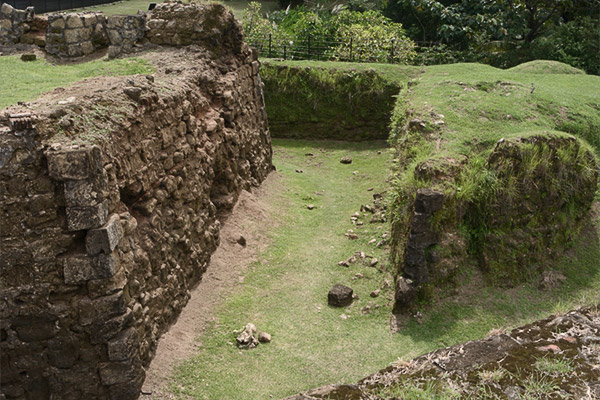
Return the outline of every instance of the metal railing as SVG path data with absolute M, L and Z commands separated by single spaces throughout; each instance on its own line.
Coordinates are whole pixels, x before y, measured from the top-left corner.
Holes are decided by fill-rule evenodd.
M 378 40 L 350 38 L 344 41 L 337 41 L 308 36 L 306 39 L 294 41 L 270 34 L 262 37 L 250 36 L 246 38 L 247 43 L 258 50 L 259 56 L 270 58 L 278 58 L 294 60 L 311 60 L 363 62 L 398 63 L 406 62 L 405 57 L 408 49 L 401 47 L 406 45 L 404 40 L 396 39 L 382 41 Z

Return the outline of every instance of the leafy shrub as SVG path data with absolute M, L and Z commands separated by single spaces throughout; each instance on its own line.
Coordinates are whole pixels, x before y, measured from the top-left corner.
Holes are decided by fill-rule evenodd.
M 260 4 L 252 2 L 242 18 L 247 41 L 252 45 L 256 45 L 265 54 L 264 49 L 269 39 L 274 54 L 282 55 L 284 45 L 286 49 L 286 55 L 290 58 L 324 58 L 329 59 L 380 62 L 390 61 L 407 64 L 415 55 L 414 44 L 406 35 L 401 24 L 393 22 L 376 11 L 350 11 L 341 6 L 329 10 L 315 11 L 303 7 L 277 12 L 264 18 L 260 13 Z

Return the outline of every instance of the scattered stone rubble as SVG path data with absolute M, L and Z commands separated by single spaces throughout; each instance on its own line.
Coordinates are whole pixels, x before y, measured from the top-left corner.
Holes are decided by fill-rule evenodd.
M 271 335 L 266 332 L 260 332 L 256 337 L 257 329 L 255 325 L 249 322 L 239 334 L 238 334 L 239 330 L 234 332 L 235 333 L 239 335 L 236 338 L 236 343 L 238 348 L 243 349 L 252 349 L 257 347 L 261 343 L 265 344 L 271 342 Z
M 557 315 L 514 329 L 509 333 L 499 333 L 486 338 L 438 350 L 407 362 L 401 361 L 366 378 L 354 385 L 329 385 L 286 398 L 285 400 L 344 399 L 368 400 L 399 399 L 385 393 L 402 393 L 403 388 L 411 393 L 429 388 L 428 394 L 433 396 L 431 387 L 435 389 L 440 397 L 457 398 L 489 398 L 506 399 L 539 398 L 551 399 L 557 398 L 592 399 L 600 398 L 600 316 L 599 307 L 588 307 L 561 315 Z M 557 362 L 569 367 L 558 372 L 543 366 Z M 538 383 L 544 384 L 545 389 L 540 392 Z

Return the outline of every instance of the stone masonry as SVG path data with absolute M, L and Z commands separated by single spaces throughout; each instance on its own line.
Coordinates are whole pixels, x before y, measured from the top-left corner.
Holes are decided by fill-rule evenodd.
M 19 10 L 15 9 L 7 3 L 2 3 L 0 10 L 0 45 L 8 45 L 18 43 L 22 35 L 30 30 L 30 26 L 34 19 L 34 11 L 33 7 L 29 7 L 25 10 Z
M 152 359 L 159 337 L 168 329 L 189 299 L 191 288 L 198 282 L 219 242 L 219 218 L 234 205 L 241 190 L 258 186 L 272 169 L 270 141 L 256 56 L 243 42 L 240 24 L 224 6 L 204 6 L 214 27 L 209 44 L 199 38 L 188 48 L 162 48 L 146 55 L 157 70 L 151 75 L 96 78 L 50 93 L 27 105 L 11 107 L 0 113 L 0 327 L 0 399 L 137 399 L 144 377 L 144 367 Z M 221 34 L 224 45 L 216 54 L 211 42 Z
M 46 33 L 46 45 L 45 49 L 48 53 L 61 56 L 74 57 L 84 56 L 91 54 L 98 49 L 107 46 L 109 42 L 106 30 L 106 17 L 101 13 L 60 14 L 52 14 L 48 16 L 48 27 Z

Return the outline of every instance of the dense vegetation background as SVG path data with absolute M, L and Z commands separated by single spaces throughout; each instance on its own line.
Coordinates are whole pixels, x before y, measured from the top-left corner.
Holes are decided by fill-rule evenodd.
M 271 41 L 270 46 L 286 46 L 286 55 L 290 58 L 314 58 L 315 54 L 323 58 L 428 65 L 459 62 L 480 62 L 503 68 L 507 68 L 535 59 L 557 60 L 596 75 L 600 74 L 600 0 L 339 0 L 279 0 L 282 9 L 263 16 L 258 3 L 251 4 L 244 14 L 243 21 L 249 42 Z M 312 56 L 297 50 L 311 46 L 312 39 Z

